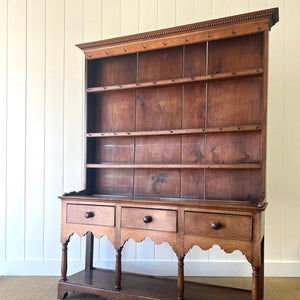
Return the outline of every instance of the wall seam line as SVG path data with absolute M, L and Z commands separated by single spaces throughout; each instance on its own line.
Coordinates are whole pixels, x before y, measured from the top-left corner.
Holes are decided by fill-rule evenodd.
M 8 167 L 8 159 L 7 155 L 8 151 L 8 104 L 8 0 L 6 0 L 6 133 L 5 140 L 6 138 L 5 165 L 5 240 L 4 259 L 6 262 L 7 258 L 7 222 L 8 224 L 7 215 L 7 179 L 8 171 L 7 173 Z
M 47 71 L 46 59 L 47 55 L 47 41 L 46 43 L 47 35 L 47 0 L 44 0 L 44 19 L 45 17 L 44 26 L 44 118 L 43 116 L 44 121 L 43 126 L 44 126 L 43 131 L 44 131 L 43 142 L 43 235 L 42 239 L 43 241 L 42 250 L 42 254 L 43 262 L 45 259 L 45 216 L 46 196 L 45 189 L 46 183 L 45 185 L 46 179 L 46 165 L 45 161 L 46 157 L 45 152 L 46 154 L 46 109 L 47 99 L 46 95 L 47 75 L 46 77 Z
M 24 218 L 23 224 L 24 228 L 23 229 L 24 233 L 23 258 L 25 262 L 26 260 L 26 232 L 27 226 L 26 228 L 27 214 L 27 161 L 27 117 L 28 95 L 28 82 L 27 78 L 28 72 L 28 22 L 28 1 L 26 0 L 25 21 L 26 19 L 25 30 L 25 94 L 24 92 L 25 96 L 24 102 L 25 100 L 25 108 L 24 133 L 25 139 L 24 168 L 24 210 L 23 214 Z

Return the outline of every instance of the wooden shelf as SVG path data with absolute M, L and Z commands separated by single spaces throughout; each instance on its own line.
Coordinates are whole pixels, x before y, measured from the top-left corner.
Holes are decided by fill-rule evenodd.
M 107 164 L 109 163 L 101 164 L 95 164 L 90 163 L 86 164 L 86 168 L 110 169 L 114 168 L 115 169 L 171 169 L 261 169 L 261 163 L 254 163 L 232 164 L 214 164 L 210 163 L 194 164 Z
M 215 73 L 203 76 L 197 76 L 182 78 L 153 81 L 137 83 L 133 83 L 120 85 L 114 85 L 94 87 L 87 88 L 87 93 L 95 93 L 111 91 L 122 90 L 134 89 L 151 87 L 158 86 L 175 85 L 182 84 L 186 84 L 198 82 L 198 83 L 202 82 L 204 83 L 212 81 L 225 80 L 233 79 L 243 77 L 255 76 L 258 75 L 263 74 L 263 68 L 255 68 L 251 69 L 236 71 L 227 72 L 219 73 Z
M 116 136 L 120 137 L 129 136 L 142 136 L 165 135 L 170 135 L 193 134 L 215 133 L 220 132 L 228 132 L 251 131 L 260 131 L 263 127 L 260 125 L 244 125 L 242 126 L 231 126 L 219 127 L 205 128 L 183 129 L 158 130 L 152 131 L 133 131 L 111 132 L 101 132 L 87 133 L 85 137 L 111 137 Z
M 59 198 L 64 199 L 67 197 L 75 197 L 78 199 L 82 199 L 90 201 L 102 202 L 110 202 L 123 201 L 124 203 L 135 204 L 156 204 L 158 203 L 166 205 L 173 204 L 185 206 L 185 205 L 194 206 L 199 206 L 209 208 L 214 208 L 218 207 L 236 209 L 243 209 L 249 210 L 249 208 L 256 210 L 263 210 L 266 208 L 267 204 L 264 199 L 227 199 L 197 198 L 175 197 L 169 197 L 134 195 L 127 195 L 105 194 L 86 194 L 84 189 L 84 191 L 67 193 Z
M 118 291 L 114 289 L 113 285 L 115 273 L 111 270 L 99 269 L 95 268 L 92 270 L 84 270 L 69 277 L 68 277 L 67 281 L 59 280 L 59 288 L 65 293 L 73 291 L 86 292 L 104 297 L 106 299 L 117 299 L 118 296 L 128 300 L 147 299 L 157 300 L 166 299 L 176 299 L 176 288 L 177 282 L 175 279 L 171 279 L 164 277 L 159 277 L 123 272 L 122 275 L 122 289 Z M 215 300 L 219 299 L 242 300 L 251 300 L 251 291 L 237 288 L 223 287 L 218 287 L 214 285 L 185 281 L 185 299 L 189 300 L 204 299 Z

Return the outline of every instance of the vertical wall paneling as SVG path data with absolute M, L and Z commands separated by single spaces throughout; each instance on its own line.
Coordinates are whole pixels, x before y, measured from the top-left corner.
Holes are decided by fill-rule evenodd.
M 6 133 L 7 129 L 6 125 L 7 93 L 7 0 L 0 0 L 0 64 L 0 128 L 0 136 L 2 141 L 2 145 L 0 148 L 0 260 L 4 260 L 6 255 L 5 251 L 6 249 L 5 245 L 6 243 L 6 155 L 7 157 L 6 148 Z
M 147 260 L 154 260 L 155 258 L 155 249 L 154 244 L 151 239 L 147 237 L 141 242 L 137 244 L 137 248 L 136 255 L 137 260 L 142 260 L 140 261 Z
M 122 250 L 122 260 L 135 260 L 136 258 L 136 243 L 133 239 L 129 238 L 131 239 L 127 240 Z
M 163 242 L 163 243 L 159 245 L 155 245 L 155 260 L 158 261 L 172 261 L 173 257 L 173 252 L 172 248 L 167 242 Z
M 44 192 L 45 196 L 44 219 L 44 259 L 49 260 L 60 259 L 61 255 L 60 234 L 60 200 L 56 197 L 62 194 L 63 190 L 63 156 L 64 152 L 63 143 L 63 137 L 64 129 L 63 125 L 64 105 L 64 84 L 65 80 L 64 75 L 64 39 L 65 35 L 64 30 L 64 1 L 58 0 L 46 1 L 46 19 L 45 38 L 46 50 L 45 73 L 45 160 L 44 164 L 45 168 L 45 175 Z
M 228 16 L 230 15 L 231 5 L 231 1 L 229 0 L 213 0 L 213 18 L 219 18 L 223 17 Z
M 102 1 L 100 0 L 86 0 L 84 1 L 83 2 L 83 42 L 88 42 L 98 40 L 102 39 L 101 38 L 101 33 L 102 29 L 101 27 L 102 5 Z
M 220 261 L 221 262 L 225 262 L 229 260 L 229 258 L 225 251 L 218 245 L 214 245 L 211 249 L 208 250 L 208 260 L 211 262 L 216 262 Z
M 249 0 L 231 0 L 231 15 L 240 14 L 245 13 L 249 11 Z
M 194 3 L 194 18 L 195 22 L 198 22 L 208 20 L 212 18 L 213 0 L 195 0 Z
M 121 3 L 120 5 L 121 0 L 101 0 L 103 1 L 102 14 L 102 39 L 105 39 L 119 36 L 120 34 L 120 13 Z
M 199 246 L 194 246 L 191 250 L 191 255 L 190 257 L 191 261 L 208 261 L 208 251 L 206 251 L 202 250 Z
M 82 0 L 65 0 L 65 52 L 64 57 L 65 61 L 64 82 L 64 164 L 64 191 L 80 190 L 82 187 L 81 173 L 82 169 L 82 148 L 83 136 L 82 132 L 83 128 L 82 110 L 83 92 L 82 87 L 83 83 L 82 68 L 83 68 L 82 53 L 78 48 L 74 46 L 82 41 Z M 70 242 L 70 246 L 69 255 L 70 259 L 80 258 L 80 240 L 75 234 Z
M 121 35 L 128 35 L 133 34 L 138 32 L 138 23 L 139 17 L 138 19 L 139 10 L 139 6 L 138 4 L 139 0 L 125 0 L 127 1 L 122 1 L 120 2 L 121 8 L 121 21 L 120 19 L 121 25 L 120 23 L 121 31 Z
M 157 0 L 139 0 L 139 32 L 143 32 L 150 31 L 157 29 L 158 22 L 157 21 Z
M 24 216 L 25 208 L 25 157 L 26 107 L 26 6 L 26 1 L 13 0 L 8 2 L 8 59 L 7 88 L 7 214 L 6 216 L 7 220 L 6 259 L 11 260 L 20 260 L 24 259 L 25 220 Z
M 268 0 L 250 0 L 250 11 L 260 10 L 265 9 L 267 8 L 267 4 Z
M 44 209 L 44 136 L 45 86 L 45 1 L 27 0 L 27 79 L 26 100 L 27 98 L 26 135 L 26 166 L 25 183 L 26 181 L 25 206 L 25 259 L 43 259 L 43 253 Z
M 299 18 L 298 14 L 300 7 L 300 1 L 295 1 L 292 3 L 286 0 L 286 15 L 285 40 L 285 67 L 284 90 L 284 108 L 283 112 L 284 124 L 283 154 L 284 160 L 283 178 L 284 192 L 284 204 L 282 207 L 283 218 L 282 227 L 282 260 L 286 260 L 299 261 L 299 233 L 300 229 L 299 210 L 299 205 L 300 193 L 299 189 L 300 167 L 299 151 L 300 147 L 299 114 L 299 96 L 300 92 L 299 77 L 299 67 L 300 63 L 299 52 L 295 45 L 299 45 L 300 41 L 300 37 L 298 33 L 296 35 L 293 31 L 294 28 L 299 28 L 298 20 Z
M 176 15 L 176 25 L 182 25 L 192 23 L 194 20 L 194 0 L 177 0 Z
M 284 122 L 283 116 L 284 108 L 284 88 L 283 84 L 285 76 L 284 72 L 285 68 L 285 25 L 286 19 L 285 0 L 276 0 L 269 3 L 272 7 L 280 6 L 280 21 L 276 30 L 272 30 L 269 36 L 270 49 L 277 49 L 269 51 L 269 68 L 268 77 L 269 81 L 268 88 L 268 115 L 267 119 L 268 123 L 267 130 L 267 164 L 266 175 L 267 179 L 266 192 L 266 197 L 269 204 L 266 214 L 266 235 L 265 239 L 266 247 L 266 260 L 275 261 L 281 257 L 281 237 L 283 233 L 282 222 L 282 215 L 285 196 L 283 190 L 283 167 L 284 163 L 283 148 L 283 144 L 284 132 L 283 128 Z M 280 245 L 276 247 L 268 245 Z
M 158 0 L 158 17 L 157 15 L 158 21 L 158 29 L 166 28 L 175 26 L 176 24 L 176 0 Z
M 100 244 L 100 262 L 103 261 L 109 260 L 113 261 L 115 258 L 115 250 L 110 240 L 105 236 L 104 235 L 101 239 Z

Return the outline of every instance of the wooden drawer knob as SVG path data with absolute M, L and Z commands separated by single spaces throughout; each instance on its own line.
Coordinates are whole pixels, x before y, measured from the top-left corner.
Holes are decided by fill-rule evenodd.
M 154 219 L 150 216 L 144 216 L 143 221 L 145 223 L 149 223 Z
M 86 218 L 90 218 L 94 217 L 94 212 L 85 212 L 85 216 Z
M 216 230 L 220 228 L 221 224 L 220 222 L 213 222 L 211 225 L 212 229 Z

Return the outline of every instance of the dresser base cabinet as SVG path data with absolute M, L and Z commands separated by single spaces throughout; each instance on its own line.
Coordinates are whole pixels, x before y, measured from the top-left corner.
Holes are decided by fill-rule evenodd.
M 265 198 L 268 54 L 269 31 L 279 20 L 277 8 L 150 32 L 77 45 L 85 54 L 85 131 L 84 186 L 82 191 L 67 193 L 60 197 L 62 205 L 61 216 L 61 238 L 62 248 L 61 279 L 58 285 L 58 298 L 64 298 L 68 292 L 77 291 L 99 295 L 106 299 L 247 299 L 256 300 L 263 299 L 264 284 L 264 222 L 267 203 Z M 227 254 L 239 249 L 253 267 L 251 291 L 184 282 L 184 258 L 195 244 L 205 251 L 218 244 Z M 176 280 L 122 272 L 122 250 L 127 240 L 143 241 L 148 236 L 156 245 L 166 241 L 172 248 L 178 259 L 178 273 Z M 67 276 L 68 254 L 68 243 L 73 234 L 87 237 L 85 269 L 75 275 Z M 99 238 L 107 236 L 115 250 L 116 260 L 114 271 L 94 268 L 93 259 L 94 237 Z
M 191 203 L 156 202 L 143 198 L 124 197 L 117 199 L 111 197 L 101 198 L 78 196 L 62 196 L 62 278 L 58 285 L 58 298 L 63 299 L 68 292 L 75 291 L 90 293 L 102 296 L 109 299 L 203 299 L 220 299 L 220 292 L 223 299 L 263 299 L 263 275 L 264 264 L 263 260 L 264 242 L 264 212 L 267 204 L 261 207 L 239 206 L 221 203 L 217 205 L 212 205 L 207 201 L 200 204 Z M 233 288 L 218 287 L 190 282 L 184 282 L 184 258 L 187 253 L 194 245 L 198 245 L 204 250 L 211 248 L 215 243 L 228 253 L 239 250 L 244 254 L 251 265 L 253 270 L 253 283 L 252 292 Z M 171 245 L 178 258 L 178 276 L 176 280 L 137 274 L 125 273 L 121 271 L 121 254 L 123 246 L 129 238 L 133 238 L 138 243 L 146 237 L 150 237 L 157 245 L 165 241 Z M 71 276 L 67 277 L 67 249 L 69 241 L 74 232 L 81 236 L 86 235 L 86 253 L 85 270 Z M 93 263 L 93 248 L 94 236 L 99 238 L 104 235 L 108 237 L 116 251 L 116 266 L 114 271 L 94 268 Z M 76 205 L 80 207 L 77 223 L 73 221 L 73 209 Z M 166 226 L 161 225 L 163 220 L 167 220 Z M 87 221 L 83 222 L 84 217 Z

